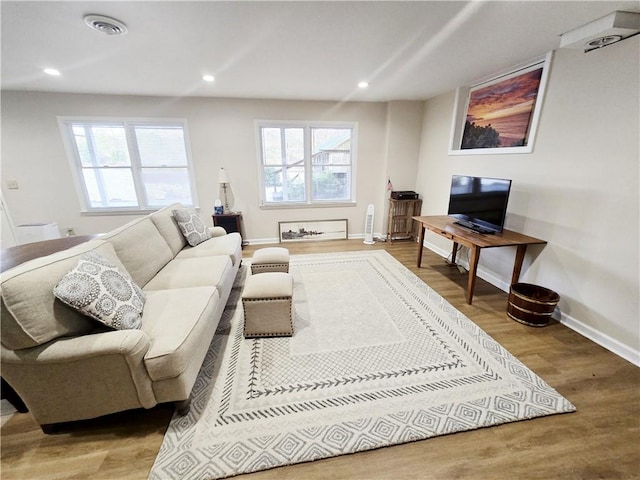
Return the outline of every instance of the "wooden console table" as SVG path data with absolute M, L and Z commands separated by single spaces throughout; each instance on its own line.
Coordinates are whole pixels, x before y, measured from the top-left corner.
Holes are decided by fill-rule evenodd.
M 417 260 L 417 267 L 421 266 L 425 228 L 453 241 L 452 260 L 455 264 L 458 246 L 463 245 L 470 249 L 470 256 L 466 300 L 469 305 L 472 301 L 480 253 L 483 248 L 489 248 L 511 246 L 517 247 L 511 284 L 518 282 L 527 246 L 533 244 L 546 244 L 546 241 L 504 229 L 501 233 L 493 234 L 480 234 L 454 224 L 456 218 L 445 216 L 417 216 L 412 218 L 420 223 L 419 244 Z

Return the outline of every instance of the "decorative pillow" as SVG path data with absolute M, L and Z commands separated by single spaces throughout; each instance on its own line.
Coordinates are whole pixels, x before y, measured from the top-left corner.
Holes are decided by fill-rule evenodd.
M 210 232 L 209 231 L 200 218 L 195 210 L 190 208 L 184 208 L 182 209 L 175 209 L 172 212 L 181 230 L 187 241 L 191 246 L 195 246 L 211 238 Z
M 141 325 L 141 316 L 145 300 L 145 295 L 126 272 L 123 272 L 101 255 L 93 250 L 81 256 L 75 267 L 58 281 L 53 290 L 54 295 L 64 303 L 103 324 L 118 330 L 131 329 L 139 329 Z

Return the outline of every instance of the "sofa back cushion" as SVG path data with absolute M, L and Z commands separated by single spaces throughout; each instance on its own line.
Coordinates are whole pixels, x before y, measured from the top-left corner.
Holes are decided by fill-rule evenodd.
M 174 256 L 184 248 L 188 244 L 179 227 L 178 223 L 173 215 L 172 210 L 184 208 L 181 204 L 177 203 L 167 207 L 165 207 L 150 215 L 152 221 L 169 246 Z
M 136 284 L 142 287 L 162 268 L 174 257 L 171 248 L 149 217 L 140 218 L 100 237 L 113 245 L 116 253 Z
M 2 319 L 0 326 L 2 344 L 9 349 L 16 350 L 37 346 L 63 336 L 76 336 L 86 334 L 95 329 L 95 322 L 56 299 L 53 293 L 53 288 L 60 279 L 75 266 L 82 255 L 93 249 L 119 268 L 124 269 L 111 244 L 98 239 L 77 246 L 70 249 L 32 260 L 2 273 L 0 288 L 1 294 L 1 311 Z

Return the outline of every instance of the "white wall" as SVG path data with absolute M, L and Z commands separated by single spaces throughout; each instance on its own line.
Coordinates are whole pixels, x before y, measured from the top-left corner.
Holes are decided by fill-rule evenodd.
M 363 235 L 366 206 L 372 203 L 380 213 L 384 208 L 388 158 L 403 157 L 402 171 L 417 169 L 420 132 L 400 143 L 396 142 L 389 146 L 388 132 L 403 129 L 402 125 L 396 127 L 393 122 L 405 122 L 404 110 L 420 120 L 423 102 L 402 102 L 395 106 L 393 116 L 388 116 L 386 103 L 283 101 L 205 98 L 179 98 L 61 94 L 3 91 L 2 96 L 2 191 L 16 223 L 57 222 L 62 232 L 72 226 L 78 235 L 108 231 L 130 220 L 131 216 L 98 216 L 80 215 L 80 205 L 73 183 L 56 116 L 143 117 L 174 117 L 187 119 L 196 174 L 197 187 L 202 217 L 208 219 L 216 198 L 222 198 L 217 181 L 219 168 L 224 166 L 230 178 L 235 210 L 243 211 L 247 238 L 254 241 L 277 240 L 277 221 L 348 218 L 349 235 Z M 274 210 L 260 209 L 255 126 L 255 119 L 285 120 L 354 121 L 358 123 L 357 205 L 352 207 L 280 209 Z M 6 188 L 6 180 L 17 180 L 20 188 L 16 190 Z M 382 215 L 377 215 L 374 231 L 382 232 Z
M 415 186 L 418 164 L 423 111 L 423 102 L 393 101 L 388 103 L 387 114 L 387 164 L 386 179 L 390 179 L 395 190 L 413 190 Z
M 455 93 L 450 92 L 426 102 L 417 186 L 425 198 L 423 214 L 446 214 L 450 176 L 456 174 L 512 178 L 513 182 L 506 224 L 507 228 L 547 240 L 547 246 L 529 248 L 520 280 L 546 286 L 561 294 L 560 310 L 562 322 L 640 365 L 639 250 L 639 148 L 640 116 L 639 79 L 640 37 L 636 37 L 585 55 L 577 50 L 560 50 L 555 53 L 533 154 L 448 156 L 447 152 Z M 480 260 L 480 276 L 507 290 L 514 253 L 513 249 L 484 250 Z M 451 243 L 430 233 L 425 240 L 429 247 L 441 253 L 449 251 Z

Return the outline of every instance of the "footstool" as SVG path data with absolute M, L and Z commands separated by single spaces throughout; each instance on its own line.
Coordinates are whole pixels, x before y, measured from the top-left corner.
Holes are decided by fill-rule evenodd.
M 282 272 L 268 272 L 257 275 L 248 276 L 245 285 L 242 295 L 242 301 L 244 313 L 244 337 L 293 336 L 293 319 L 292 304 L 293 280 L 290 274 Z
M 253 274 L 268 272 L 281 272 L 288 273 L 289 269 L 289 253 L 288 249 L 281 247 L 270 247 L 256 250 L 251 261 L 251 269 Z

